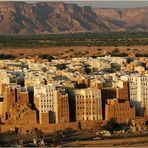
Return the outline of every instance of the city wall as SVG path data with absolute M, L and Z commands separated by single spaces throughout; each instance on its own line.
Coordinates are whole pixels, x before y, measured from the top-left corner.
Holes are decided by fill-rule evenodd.
M 99 129 L 100 126 L 105 124 L 107 122 L 105 121 L 88 121 L 84 122 L 75 122 L 63 123 L 53 124 L 49 124 L 45 126 L 39 125 L 41 124 L 27 125 L 1 125 L 0 128 L 0 133 L 11 133 L 13 132 L 21 134 L 32 134 L 30 133 L 34 130 L 33 129 L 37 128 L 39 130 L 43 131 L 45 133 L 51 133 L 57 130 L 63 130 L 69 128 L 75 130 L 95 130 Z

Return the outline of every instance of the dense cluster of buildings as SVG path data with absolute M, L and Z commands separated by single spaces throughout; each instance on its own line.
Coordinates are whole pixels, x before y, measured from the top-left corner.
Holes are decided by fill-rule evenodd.
M 46 125 L 56 123 L 82 122 L 104 120 L 108 121 L 112 118 L 116 118 L 119 123 L 126 123 L 130 120 L 141 121 L 148 121 L 148 58 L 111 57 L 106 56 L 104 57 L 90 58 L 92 57 L 73 58 L 69 60 L 63 59 L 49 61 L 36 58 L 28 58 L 13 60 L 1 60 L 0 63 L 0 123 L 6 125 L 12 125 L 19 124 L 32 125 L 37 123 L 42 125 Z

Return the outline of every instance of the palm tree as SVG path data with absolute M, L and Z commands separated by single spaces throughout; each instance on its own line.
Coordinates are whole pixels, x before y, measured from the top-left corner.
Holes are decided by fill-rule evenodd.
M 54 146 L 56 146 L 60 145 L 63 139 L 63 132 L 59 131 L 56 131 L 53 138 L 54 144 Z
M 113 119 L 110 119 L 104 127 L 101 128 L 110 132 L 112 134 L 115 132 L 113 131 L 118 131 L 122 129 L 121 124 L 119 124 L 115 118 L 111 118 Z

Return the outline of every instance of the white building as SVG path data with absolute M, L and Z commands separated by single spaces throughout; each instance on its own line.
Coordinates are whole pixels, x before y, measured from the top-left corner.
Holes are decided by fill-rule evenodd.
M 0 95 L 2 92 L 2 84 L 9 84 L 10 82 L 10 80 L 11 74 L 8 74 L 7 71 L 3 70 L 0 70 Z
M 45 113 L 50 112 L 50 116 L 49 114 L 51 120 L 48 122 L 55 122 L 55 116 L 56 116 L 55 114 L 56 110 L 55 112 L 56 106 L 57 90 L 56 91 L 55 87 L 47 85 L 36 85 L 34 88 L 34 94 L 35 100 L 35 104 L 40 113 Z
M 133 104 L 136 108 L 136 111 L 141 114 L 142 114 L 143 111 L 140 109 L 143 109 L 141 108 L 146 109 L 146 115 L 148 115 L 148 77 L 145 75 L 131 75 L 129 76 L 121 76 L 121 79 L 128 80 L 129 82 L 129 83 L 130 99 Z
M 65 117 L 62 117 L 68 121 L 69 119 L 69 115 L 68 98 L 68 94 L 64 93 L 66 92 L 64 90 L 63 93 L 58 90 L 53 86 L 49 85 L 38 85 L 34 87 L 34 93 L 35 99 L 34 101 L 37 108 L 39 112 L 40 116 L 40 123 L 42 122 L 41 120 L 43 113 L 48 113 L 49 123 L 57 123 L 61 122 L 62 118 L 61 120 L 62 113 L 65 113 Z M 66 106 L 62 105 L 64 100 L 65 105 Z M 60 103 L 62 104 L 59 104 Z

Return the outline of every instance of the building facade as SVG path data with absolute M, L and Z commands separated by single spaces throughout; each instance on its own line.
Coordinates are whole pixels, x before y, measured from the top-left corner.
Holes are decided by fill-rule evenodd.
M 107 104 L 105 106 L 105 120 L 109 121 L 112 118 L 116 118 L 119 123 L 127 123 L 129 119 L 134 119 L 135 117 L 135 109 L 131 107 L 130 108 L 130 104 L 129 101 L 127 101 L 116 99 L 109 99 L 108 101 L 107 99 Z
M 7 84 L 9 85 L 4 85 L 3 92 L 2 91 L 3 96 L 3 100 L 1 99 L 2 100 L 1 105 L 4 105 L 0 107 L 2 108 L 2 110 L 0 119 L 2 123 L 9 124 L 21 124 L 25 125 L 30 124 L 35 124 L 37 123 L 36 116 L 36 111 L 32 109 L 30 104 L 29 101 L 29 97 L 28 93 L 24 87 L 23 89 L 20 85 L 14 84 Z
M 75 91 L 76 101 L 76 120 L 78 121 L 95 120 L 101 120 L 102 118 L 102 108 L 101 93 L 100 89 L 94 89 L 88 88 L 86 89 L 80 89 Z
M 136 114 L 140 116 L 143 116 L 145 112 L 146 117 L 147 115 L 148 117 L 148 77 L 143 75 L 133 75 L 129 76 L 125 76 L 121 78 L 126 79 L 129 81 L 129 89 L 130 99 L 132 106 L 135 106 L 136 110 Z
M 35 95 L 35 99 L 34 101 L 37 108 L 39 112 L 40 122 L 41 123 L 43 124 L 45 119 L 46 121 L 46 123 L 56 123 L 69 122 L 69 109 L 68 94 L 67 94 L 63 91 L 57 90 L 55 87 L 47 85 L 38 85 L 40 86 L 36 86 L 34 90 Z

